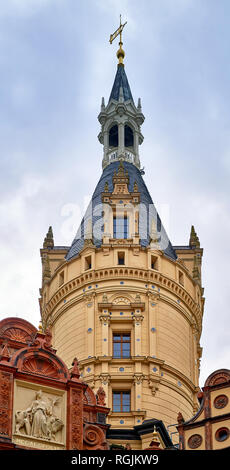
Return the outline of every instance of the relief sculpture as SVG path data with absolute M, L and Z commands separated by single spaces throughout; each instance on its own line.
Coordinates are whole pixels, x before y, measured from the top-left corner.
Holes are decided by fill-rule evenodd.
M 40 390 L 36 392 L 35 397 L 30 406 L 25 410 L 20 411 L 16 411 L 15 416 L 15 433 L 22 433 L 22 432 L 28 436 L 50 440 L 55 440 L 57 432 L 61 430 L 64 425 L 61 419 L 55 416 L 54 408 L 59 404 L 61 398 L 57 398 L 53 399 L 49 398 L 47 402 L 43 397 L 42 391 Z

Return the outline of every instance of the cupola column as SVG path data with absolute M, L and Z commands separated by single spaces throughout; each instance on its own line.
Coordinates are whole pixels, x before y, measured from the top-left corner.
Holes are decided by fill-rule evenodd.
M 108 161 L 108 157 L 109 145 L 109 135 L 108 131 L 104 131 L 104 160 Z
M 124 123 L 120 122 L 118 125 L 118 157 L 123 156 L 124 156 Z
M 137 133 L 135 130 L 134 135 L 134 155 L 135 153 L 134 159 L 135 165 L 139 167 L 140 166 L 139 155 L 139 138 Z

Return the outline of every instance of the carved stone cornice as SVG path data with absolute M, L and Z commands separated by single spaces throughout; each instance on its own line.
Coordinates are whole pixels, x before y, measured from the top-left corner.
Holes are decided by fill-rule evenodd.
M 158 289 L 161 288 L 175 295 L 177 299 L 180 299 L 183 303 L 195 317 L 198 323 L 199 330 L 201 329 L 202 319 L 202 309 L 184 288 L 184 287 L 178 284 L 176 280 L 173 280 L 159 272 L 152 272 L 151 270 L 147 270 L 136 268 L 113 268 L 108 269 L 104 268 L 102 269 L 94 270 L 89 273 L 83 273 L 76 278 L 66 283 L 64 287 L 62 285 L 47 303 L 42 313 L 44 319 L 49 316 L 58 305 L 70 294 L 77 290 L 82 289 L 85 285 L 107 279 L 116 280 L 118 277 L 124 279 L 134 279 L 142 282 L 154 283 Z M 125 306 L 119 306 L 115 307 L 112 303 L 99 303 L 98 306 L 100 309 L 107 308 L 125 308 Z M 149 290 L 148 295 L 152 295 L 153 301 L 161 299 L 159 292 L 150 292 Z M 138 305 L 134 302 L 128 306 L 136 309 Z M 144 309 L 145 305 L 146 304 L 138 304 L 139 309 Z M 81 300 L 82 293 L 77 299 Z
M 130 307 L 133 309 L 137 309 L 144 310 L 145 308 L 145 303 L 143 302 L 132 302 L 131 304 L 130 302 Z

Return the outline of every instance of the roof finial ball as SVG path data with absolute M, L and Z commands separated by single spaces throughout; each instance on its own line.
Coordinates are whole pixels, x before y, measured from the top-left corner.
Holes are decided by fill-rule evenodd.
M 120 16 L 120 25 L 118 29 L 112 34 L 110 36 L 110 44 L 112 44 L 113 40 L 120 34 L 119 48 L 117 52 L 118 64 L 119 65 L 123 65 L 124 67 L 123 59 L 124 61 L 125 54 L 124 50 L 122 48 L 123 43 L 122 40 L 122 32 L 124 28 L 124 27 L 127 23 L 126 21 L 122 26 L 121 19 L 121 14 Z

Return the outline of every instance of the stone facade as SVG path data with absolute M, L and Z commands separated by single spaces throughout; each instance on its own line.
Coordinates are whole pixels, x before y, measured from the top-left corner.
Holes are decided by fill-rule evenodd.
M 186 251 L 186 256 L 178 249 L 178 260 L 174 261 L 148 246 L 145 250 L 127 240 L 120 241 L 112 240 L 98 250 L 95 246 L 86 246 L 78 257 L 68 262 L 64 260 L 56 261 L 60 251 L 43 249 L 42 254 L 48 256 L 52 275 L 50 281 L 43 284 L 41 310 L 44 327 L 48 325 L 52 330 L 54 346 L 69 367 L 75 354 L 79 359 L 82 376 L 93 388 L 104 387 L 107 395 L 107 405 L 111 410 L 108 421 L 114 426 L 120 426 L 120 421 L 124 420 L 124 425 L 130 427 L 149 417 L 162 419 L 166 426 L 176 422 L 177 413 L 180 409 L 187 419 L 197 411 L 198 407 L 197 399 L 200 357 L 202 350 L 199 343 L 202 327 L 203 304 L 201 283 L 194 279 L 192 271 L 196 249 L 192 248 Z M 113 335 L 116 331 L 129 332 L 131 336 L 131 357 L 126 359 L 114 359 L 113 354 Z M 131 391 L 131 411 L 124 416 L 112 412 L 112 390 L 117 389 L 127 389 Z M 117 261 L 120 250 L 124 253 L 125 265 L 120 267 Z M 151 256 L 156 260 L 157 269 L 151 269 Z M 85 269 L 85 260 L 90 257 L 92 267 Z M 63 283 L 59 285 L 61 272 Z M 183 274 L 183 285 L 181 278 Z
M 87 384 L 79 379 L 80 375 L 78 366 L 78 362 L 75 358 L 69 370 L 62 360 L 56 355 L 56 351 L 52 346 L 52 337 L 49 331 L 45 333 L 38 331 L 26 321 L 16 318 L 10 318 L 0 321 L 0 449 L 40 449 L 49 450 L 80 449 L 105 450 L 109 448 L 106 439 L 106 417 L 109 411 L 101 399 L 102 389 L 97 397 Z
M 222 369 L 214 372 L 208 377 L 202 390 L 199 394 L 200 407 L 196 415 L 186 422 L 183 416 L 180 412 L 178 418 L 178 429 L 180 437 L 180 448 L 183 450 L 211 450 L 215 449 L 219 450 L 227 448 L 230 448 L 230 371 L 226 369 Z

